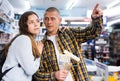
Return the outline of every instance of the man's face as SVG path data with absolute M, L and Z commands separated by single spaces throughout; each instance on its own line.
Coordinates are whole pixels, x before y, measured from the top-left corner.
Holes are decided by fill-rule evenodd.
M 61 19 L 59 13 L 56 11 L 48 11 L 50 12 L 45 12 L 44 17 L 44 23 L 46 27 L 48 34 L 49 35 L 55 35 L 56 34 L 59 27 L 59 25 L 61 21 Z

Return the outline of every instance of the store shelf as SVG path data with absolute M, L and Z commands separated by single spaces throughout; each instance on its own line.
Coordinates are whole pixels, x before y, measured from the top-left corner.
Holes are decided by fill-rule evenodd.
M 10 22 L 10 18 L 4 13 L 0 10 L 0 22 Z
M 3 33 L 5 31 L 1 29 L 0 28 L 0 33 Z
M 1 16 L 0 18 L 0 22 L 5 22 L 5 21 Z

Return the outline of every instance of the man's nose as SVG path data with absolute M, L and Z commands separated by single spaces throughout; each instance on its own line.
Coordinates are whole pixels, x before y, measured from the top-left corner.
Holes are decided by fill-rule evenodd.
M 48 23 L 51 23 L 51 19 L 50 20 L 49 18 Z

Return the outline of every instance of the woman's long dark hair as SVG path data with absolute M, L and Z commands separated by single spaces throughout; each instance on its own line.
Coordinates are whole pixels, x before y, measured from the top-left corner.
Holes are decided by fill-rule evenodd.
M 38 16 L 35 12 L 31 11 L 26 11 L 28 12 L 23 13 L 20 18 L 18 23 L 19 25 L 19 34 L 14 37 L 5 47 L 6 50 L 6 54 L 5 54 L 7 57 L 7 54 L 9 47 L 11 44 L 15 39 L 17 37 L 20 35 L 26 35 L 30 37 L 32 45 L 33 56 L 36 58 L 38 58 L 40 55 L 39 51 L 36 44 L 34 39 L 34 35 L 28 31 L 28 27 L 27 23 L 28 17 L 29 16 L 33 14 L 35 14 L 38 18 Z M 26 51 L 27 51 L 27 50 L 26 49 Z

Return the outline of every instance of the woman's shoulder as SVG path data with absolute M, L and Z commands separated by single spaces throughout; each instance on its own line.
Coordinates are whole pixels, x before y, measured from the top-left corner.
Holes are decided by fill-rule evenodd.
M 25 35 L 19 35 L 16 39 L 16 40 L 21 41 L 26 40 L 26 41 L 30 40 L 29 36 Z
M 29 37 L 30 36 L 24 35 L 19 35 L 13 42 L 13 43 L 18 44 L 18 43 L 21 44 L 31 43 L 31 41 Z
M 29 36 L 25 35 L 20 35 L 16 38 L 21 39 L 30 39 Z

